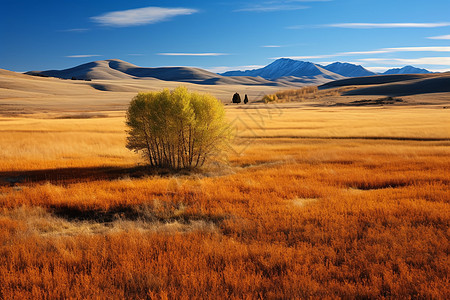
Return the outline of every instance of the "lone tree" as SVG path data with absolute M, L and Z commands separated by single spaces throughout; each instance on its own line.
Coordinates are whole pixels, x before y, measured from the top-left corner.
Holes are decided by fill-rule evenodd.
M 248 97 L 246 93 L 245 95 L 243 103 L 244 101 L 244 104 L 247 104 L 249 100 L 248 101 Z
M 241 103 L 241 99 L 240 95 L 236 92 L 233 96 L 232 101 L 232 103 Z
M 129 128 L 127 140 L 127 148 L 143 154 L 151 166 L 175 169 L 188 169 L 200 167 L 209 159 L 220 154 L 231 138 L 231 129 L 225 118 L 225 112 L 222 103 L 214 97 L 208 94 L 190 93 L 185 87 L 179 87 L 172 91 L 166 89 L 160 92 L 140 93 L 131 100 L 126 117 L 126 124 Z

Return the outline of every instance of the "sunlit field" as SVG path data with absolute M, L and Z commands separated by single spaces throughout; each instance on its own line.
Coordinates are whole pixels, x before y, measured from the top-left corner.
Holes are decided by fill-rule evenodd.
M 372 107 L 323 107 L 293 103 L 281 104 L 226 105 L 227 116 L 236 128 L 236 138 L 227 151 L 228 161 L 217 161 L 196 172 L 176 174 L 166 171 L 148 170 L 140 156 L 125 148 L 126 131 L 124 113 L 103 111 L 99 114 L 57 113 L 2 117 L 0 123 L 0 299 L 74 298 L 181 299 L 205 298 L 216 299 L 374 298 L 378 297 L 443 299 L 449 296 L 450 148 L 450 110 L 436 106 Z

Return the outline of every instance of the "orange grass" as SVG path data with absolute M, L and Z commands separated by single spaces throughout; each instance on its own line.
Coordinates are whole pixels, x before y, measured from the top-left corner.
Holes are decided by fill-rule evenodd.
M 233 145 L 236 153 L 230 155 L 230 166 L 209 167 L 203 174 L 150 176 L 134 179 L 127 176 L 128 168 L 140 160 L 120 148 L 124 138 L 121 119 L 69 120 L 53 142 L 44 141 L 56 128 L 51 121 L 36 120 L 35 130 L 46 128 L 40 137 L 30 133 L 28 143 L 24 133 L 3 152 L 11 161 L 1 161 L 0 177 L 20 175 L 20 171 L 54 168 L 72 169 L 75 180 L 55 176 L 56 180 L 19 183 L 15 186 L 0 185 L 0 298 L 127 298 L 131 299 L 254 298 L 445 298 L 448 294 L 449 255 L 450 144 L 444 112 L 430 109 L 380 110 L 364 109 L 331 111 L 306 111 L 286 106 L 285 111 L 277 116 L 264 115 L 265 129 L 253 120 L 261 117 L 261 112 L 229 109 L 230 118 L 240 116 L 238 136 L 247 138 L 248 144 Z M 107 181 L 98 176 L 104 166 L 124 167 L 123 174 Z M 101 138 L 103 129 L 92 125 L 103 122 L 110 133 Z M 377 119 L 388 129 L 387 133 L 373 125 Z M 322 129 L 304 128 L 306 124 L 322 124 Z M 6 140 L 11 132 L 0 132 L 0 139 Z M 15 126 L 31 129 L 20 120 Z M 266 130 L 271 134 L 249 135 Z M 18 156 L 10 155 L 16 145 Z M 49 161 L 40 161 L 43 152 Z M 69 122 L 79 122 L 75 130 Z M 110 153 L 118 160 L 107 160 Z M 73 155 L 64 162 L 62 155 Z M 373 139 L 384 136 L 398 139 Z M 434 136 L 432 141 L 420 140 Z M 87 177 L 76 176 L 78 171 Z

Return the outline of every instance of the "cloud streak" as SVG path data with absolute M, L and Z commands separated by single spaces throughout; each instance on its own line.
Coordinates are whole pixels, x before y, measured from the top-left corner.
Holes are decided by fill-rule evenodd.
M 85 55 L 72 55 L 66 56 L 64 57 L 71 58 L 81 58 L 96 57 L 102 56 L 103 55 L 92 54 L 89 54 Z
M 389 69 L 391 68 L 387 67 L 365 67 L 367 66 L 363 67 L 367 69 L 370 71 L 377 73 L 382 73 L 388 70 Z
M 186 8 L 175 8 L 153 7 L 146 7 L 142 8 L 119 11 L 110 12 L 97 16 L 91 17 L 91 20 L 103 26 L 116 27 L 120 27 L 137 26 L 155 23 L 165 21 L 176 16 L 185 15 L 190 15 L 198 12 L 198 10 Z
M 450 52 L 450 47 L 448 46 L 436 46 L 438 47 L 432 46 L 434 47 L 407 47 L 387 48 L 383 48 L 389 52 Z
M 391 65 L 402 65 L 406 64 L 411 65 L 433 65 L 450 66 L 450 57 L 423 57 L 419 58 L 406 59 L 398 58 L 373 58 L 359 59 L 359 61 L 384 64 Z
M 222 66 L 206 68 L 205 69 L 211 72 L 218 73 L 223 73 L 229 71 L 241 70 L 239 71 L 251 70 L 256 69 L 264 67 L 264 65 L 248 65 L 246 66 L 240 66 L 232 67 Z
M 88 31 L 91 29 L 85 28 L 74 28 L 72 29 L 60 30 L 60 32 L 75 32 L 79 33 Z
M 446 27 L 450 26 L 450 22 L 437 22 L 433 23 L 338 23 L 332 24 L 310 25 L 299 25 L 289 26 L 285 29 L 295 29 L 316 28 L 337 28 L 360 29 L 381 29 L 386 28 L 384 29 L 407 28 L 427 28 Z
M 450 35 L 443 35 L 441 36 L 427 37 L 429 39 L 446 40 L 450 40 Z
M 157 55 L 168 56 L 219 56 L 230 55 L 227 53 L 157 53 Z
M 309 7 L 301 5 L 294 5 L 278 4 L 272 5 L 258 5 L 250 6 L 248 7 L 235 10 L 235 12 L 266 12 L 283 11 L 298 10 L 305 9 L 309 8 Z
M 347 28 L 358 29 L 363 29 L 386 28 L 426 28 L 445 27 L 450 26 L 450 22 L 438 22 L 436 23 L 343 23 L 331 24 L 321 25 L 324 27 Z
M 450 47 L 445 46 L 443 47 L 404 47 L 388 48 L 384 48 L 376 50 L 364 51 L 341 52 L 339 53 L 322 55 L 306 56 L 289 56 L 283 58 L 300 59 L 315 59 L 328 58 L 346 56 L 364 55 L 379 54 L 391 53 L 402 52 L 450 52 Z M 282 57 L 272 58 L 273 59 L 277 59 Z
M 259 4 L 254 4 L 249 6 L 234 10 L 236 12 L 269 12 L 280 11 L 297 10 L 310 8 L 308 6 L 300 5 L 294 3 L 317 2 L 328 2 L 333 0 L 274 0 L 272 1 L 266 1 Z

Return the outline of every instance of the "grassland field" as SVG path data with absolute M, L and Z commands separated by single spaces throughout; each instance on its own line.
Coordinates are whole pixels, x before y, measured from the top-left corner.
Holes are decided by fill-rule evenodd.
M 227 116 L 236 128 L 236 138 L 227 153 L 228 162 L 219 161 L 209 165 L 199 172 L 177 174 L 147 170 L 142 159 L 125 148 L 124 111 L 117 109 L 81 112 L 66 109 L 24 114 L 2 114 L 0 122 L 0 299 L 97 298 L 130 299 L 285 299 L 384 298 L 445 299 L 449 296 L 450 148 L 450 112 L 440 106 L 419 106 L 330 107 L 293 103 L 226 106 Z

